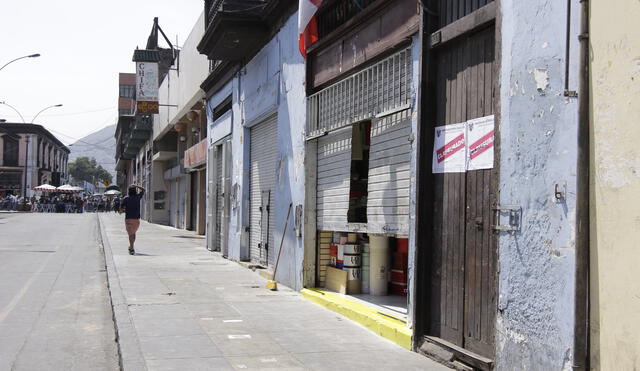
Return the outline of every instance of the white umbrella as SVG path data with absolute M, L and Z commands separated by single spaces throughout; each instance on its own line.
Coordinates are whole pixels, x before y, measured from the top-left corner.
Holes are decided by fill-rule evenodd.
M 107 191 L 103 194 L 108 196 L 115 195 L 120 195 L 121 193 L 120 191 L 114 190 L 111 190 Z
M 77 188 L 69 184 L 65 184 L 57 188 L 57 191 L 63 193 L 76 193 L 78 192 Z
M 54 192 L 57 190 L 56 187 L 53 186 L 48 184 L 42 184 L 44 185 L 40 185 L 34 188 L 34 190 L 44 192 Z

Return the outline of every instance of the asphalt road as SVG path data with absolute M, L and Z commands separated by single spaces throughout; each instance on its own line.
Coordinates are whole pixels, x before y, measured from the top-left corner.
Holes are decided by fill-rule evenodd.
M 98 230 L 96 214 L 52 214 L 0 213 L 0 370 L 118 370 L 117 349 L 106 278 L 104 255 L 98 242 Z

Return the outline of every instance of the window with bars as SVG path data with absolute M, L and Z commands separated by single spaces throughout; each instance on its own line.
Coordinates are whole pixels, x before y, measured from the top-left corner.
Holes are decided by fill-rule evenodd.
M 408 108 L 411 101 L 411 50 L 407 48 L 308 97 L 307 102 L 307 114 L 306 137 L 311 138 L 344 127 L 353 123 L 369 119 L 380 113 L 402 108 Z

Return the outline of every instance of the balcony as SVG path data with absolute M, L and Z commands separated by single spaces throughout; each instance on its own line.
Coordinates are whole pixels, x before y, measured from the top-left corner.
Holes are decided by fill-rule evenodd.
M 137 154 L 144 145 L 146 141 L 150 138 L 152 130 L 152 122 L 150 117 L 142 116 L 136 116 L 132 126 L 132 129 L 125 145 L 125 152 Z
M 208 141 L 206 138 L 201 141 L 195 145 L 186 150 L 184 156 L 184 167 L 187 169 L 194 169 L 206 164 L 208 143 Z
M 205 33 L 197 48 L 200 53 L 207 55 L 210 60 L 233 61 L 241 60 L 251 55 L 257 48 L 263 44 L 268 36 L 268 26 L 264 17 L 266 11 L 278 0 L 205 0 L 205 7 L 206 20 Z

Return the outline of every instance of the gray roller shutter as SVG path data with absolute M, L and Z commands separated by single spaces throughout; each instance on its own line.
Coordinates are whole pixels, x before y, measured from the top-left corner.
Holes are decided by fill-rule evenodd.
M 349 206 L 350 178 L 352 147 L 351 149 L 352 127 L 349 126 L 322 137 L 318 138 L 317 173 L 317 230 L 343 230 L 347 224 L 347 217 Z
M 411 110 L 404 110 L 372 121 L 368 182 L 367 219 L 367 229 L 369 233 L 393 233 L 403 235 L 408 235 L 409 217 L 409 197 L 411 177 L 410 166 L 411 143 L 409 140 L 411 132 Z
M 250 233 L 250 258 L 253 263 L 272 266 L 275 262 L 275 250 L 273 233 L 275 224 L 275 193 L 277 146 L 277 116 L 274 116 L 251 128 L 250 153 Z
M 177 226 L 178 229 L 185 229 L 186 200 L 187 186 L 187 176 L 183 176 L 178 179 L 178 201 Z
M 177 215 L 178 211 L 177 206 L 177 196 L 178 184 L 177 179 L 170 181 L 169 196 L 170 200 L 169 207 L 170 225 L 177 228 Z
M 216 197 L 215 218 L 215 251 L 221 251 L 222 243 L 222 219 L 224 203 L 223 202 L 223 177 L 223 154 L 222 145 L 215 146 L 215 193 Z

